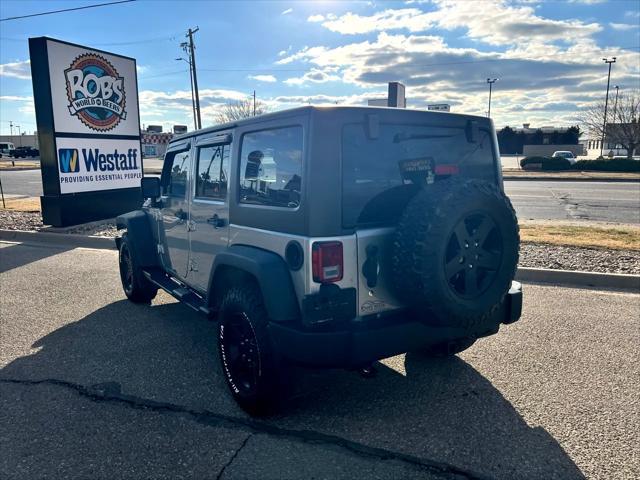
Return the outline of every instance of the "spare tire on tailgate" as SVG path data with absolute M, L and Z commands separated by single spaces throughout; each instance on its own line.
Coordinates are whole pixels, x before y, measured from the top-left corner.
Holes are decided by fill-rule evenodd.
M 517 220 L 511 203 L 501 190 L 490 183 L 474 180 L 461 181 L 443 180 L 424 187 L 407 205 L 401 217 L 395 234 L 392 259 L 394 283 L 398 298 L 419 312 L 424 312 L 423 319 L 441 325 L 469 327 L 484 320 L 501 305 L 514 277 L 518 261 L 519 237 Z

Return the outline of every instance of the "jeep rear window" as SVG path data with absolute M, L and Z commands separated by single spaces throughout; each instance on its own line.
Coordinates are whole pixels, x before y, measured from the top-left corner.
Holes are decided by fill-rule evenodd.
M 370 138 L 367 134 L 365 124 L 345 124 L 342 134 L 342 158 L 343 180 L 342 191 L 343 225 L 346 229 L 358 226 L 395 223 L 408 200 L 418 188 L 401 170 L 401 165 L 427 163 L 433 166 L 436 173 L 496 181 L 492 135 L 489 130 L 479 129 L 476 142 L 469 142 L 465 128 L 459 128 L 403 124 L 380 124 L 377 138 Z

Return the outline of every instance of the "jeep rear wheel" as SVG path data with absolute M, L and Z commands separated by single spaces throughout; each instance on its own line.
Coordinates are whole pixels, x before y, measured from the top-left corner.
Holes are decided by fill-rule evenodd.
M 268 413 L 276 404 L 281 392 L 280 376 L 275 354 L 267 328 L 267 314 L 259 291 L 252 285 L 242 287 L 233 287 L 225 293 L 220 305 L 218 331 L 219 354 L 224 377 L 232 395 L 241 408 L 251 415 L 262 415 Z
M 461 181 L 442 181 L 426 187 L 409 202 L 399 222 L 394 241 L 393 268 L 394 283 L 398 297 L 419 312 L 430 312 L 431 316 L 423 314 L 424 320 L 440 325 L 468 327 L 481 322 L 494 313 L 503 301 L 514 277 L 518 260 L 519 240 L 517 220 L 511 203 L 501 190 L 491 184 L 474 180 Z
M 125 232 L 121 239 L 119 253 L 119 264 L 120 276 L 124 292 L 128 299 L 135 303 L 149 303 L 157 294 L 158 288 L 153 285 L 144 275 L 142 271 L 138 266 L 127 235 Z

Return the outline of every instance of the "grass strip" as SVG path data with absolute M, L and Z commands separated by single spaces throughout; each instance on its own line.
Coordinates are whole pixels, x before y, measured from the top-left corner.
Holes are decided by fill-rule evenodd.
M 588 226 L 545 224 L 526 224 L 520 224 L 520 234 L 522 243 L 538 243 L 554 245 L 608 249 L 640 251 L 640 227 L 628 226 Z

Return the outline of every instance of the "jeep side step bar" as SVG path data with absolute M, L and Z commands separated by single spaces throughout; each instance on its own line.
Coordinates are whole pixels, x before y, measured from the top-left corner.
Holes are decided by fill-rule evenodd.
M 179 283 L 168 275 L 162 270 L 158 268 L 150 268 L 142 271 L 147 279 L 174 297 L 194 310 L 209 316 L 212 311 L 206 306 L 205 299 L 195 293 L 190 289 Z

